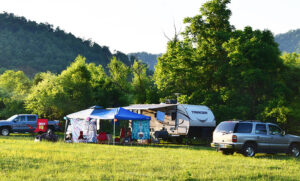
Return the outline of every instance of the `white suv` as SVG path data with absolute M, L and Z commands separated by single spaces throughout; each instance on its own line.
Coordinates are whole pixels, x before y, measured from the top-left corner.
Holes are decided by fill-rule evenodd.
M 298 157 L 300 154 L 300 137 L 298 136 L 286 134 L 280 127 L 275 124 L 271 123 L 266 123 L 255 121 L 224 121 L 219 124 L 214 131 L 213 136 L 213 141 L 210 145 L 218 150 L 223 152 L 222 153 L 227 155 L 236 152 L 241 153 L 245 156 L 251 157 L 255 155 L 255 153 L 285 153 L 290 154 L 295 157 Z

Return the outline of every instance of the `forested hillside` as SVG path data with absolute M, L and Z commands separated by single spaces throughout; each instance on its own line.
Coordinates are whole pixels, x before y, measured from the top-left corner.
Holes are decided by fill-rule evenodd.
M 290 53 L 295 52 L 300 53 L 300 29 L 296 29 L 298 30 L 292 30 L 286 33 L 280 34 L 275 36 L 275 40 L 279 45 L 280 50 L 283 52 L 288 52 Z
M 139 52 L 135 53 L 130 53 L 129 56 L 133 56 L 137 58 L 135 59 L 141 60 L 148 65 L 150 70 L 154 71 L 154 67 L 157 63 L 157 58 L 162 55 L 160 54 L 153 54 L 145 52 Z
M 65 69 L 77 56 L 79 54 L 87 58 L 88 62 L 92 62 L 103 65 L 106 69 L 106 66 L 114 55 L 128 66 L 130 63 L 128 57 L 120 51 L 113 55 L 110 51 L 108 47 L 100 45 L 89 40 L 84 40 L 76 37 L 70 33 L 65 32 L 59 28 L 54 29 L 52 25 L 42 23 L 38 24 L 36 22 L 27 20 L 23 17 L 17 17 L 12 14 L 2 13 L 4 14 L 0 14 L 0 73 L 7 69 L 23 70 L 28 75 L 32 76 L 38 72 L 50 71 L 54 73 L 58 73 Z

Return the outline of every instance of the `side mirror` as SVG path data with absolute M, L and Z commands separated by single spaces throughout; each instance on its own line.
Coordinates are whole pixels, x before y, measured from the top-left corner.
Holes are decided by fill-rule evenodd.
M 13 122 L 17 122 L 18 120 L 19 119 L 14 119 Z
M 285 131 L 282 131 L 281 135 L 284 136 L 286 135 Z

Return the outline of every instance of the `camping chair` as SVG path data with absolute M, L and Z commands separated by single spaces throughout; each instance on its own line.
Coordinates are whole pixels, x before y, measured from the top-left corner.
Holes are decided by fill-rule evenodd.
M 107 142 L 107 137 L 106 132 L 100 132 L 98 136 L 97 137 L 98 143 L 102 143 L 101 144 L 105 142 L 106 140 Z
M 37 126 L 35 130 L 32 132 L 37 133 L 45 133 L 47 130 L 48 119 L 37 119 Z

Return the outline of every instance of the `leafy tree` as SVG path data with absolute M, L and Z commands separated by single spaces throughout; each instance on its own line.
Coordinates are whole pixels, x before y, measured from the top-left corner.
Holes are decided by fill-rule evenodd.
M 131 88 L 129 82 L 128 83 L 130 72 L 130 70 L 128 66 L 127 66 L 116 58 L 117 57 L 113 57 L 108 65 L 108 67 L 110 75 L 110 79 L 115 86 L 125 93 L 129 93 Z
M 227 6 L 230 0 L 212 0 L 205 3 L 200 10 L 201 14 L 190 18 L 187 18 L 183 21 L 188 24 L 181 38 L 176 34 L 174 38 L 168 42 L 167 51 L 159 58 L 154 75 L 154 79 L 162 97 L 166 97 L 178 92 L 182 94 L 179 98 L 180 103 L 203 104 L 209 106 L 215 114 L 217 120 L 221 121 L 229 119 L 261 119 L 265 121 L 271 121 L 286 125 L 289 121 L 289 115 L 292 109 L 289 105 L 291 95 L 299 95 L 299 93 L 292 93 L 296 85 L 287 85 L 288 75 L 292 72 L 284 64 L 280 56 L 280 52 L 271 32 L 267 30 L 262 31 L 258 30 L 253 31 L 251 27 L 247 27 L 243 30 L 236 30 L 229 22 L 231 13 Z M 293 60 L 289 60 L 288 62 L 296 62 Z M 295 59 L 295 55 L 290 58 Z
M 140 61 L 134 61 L 134 62 L 131 68 L 133 75 L 132 83 L 134 98 L 134 103 L 143 103 L 147 102 L 147 91 L 149 90 L 150 86 L 150 79 L 147 75 L 146 73 L 147 69 L 147 65 L 144 64 Z
M 26 112 L 24 108 L 24 101 L 29 91 L 32 84 L 30 80 L 22 71 L 17 71 L 17 72 L 10 70 L 6 70 L 0 77 L 0 107 L 1 105 L 0 117 L 5 118 L 18 113 L 24 113 Z
M 31 92 L 26 99 L 25 104 L 26 102 L 26 109 L 31 112 L 37 114 L 42 117 L 50 118 L 51 119 L 55 119 L 62 118 L 65 114 L 64 110 L 62 109 L 64 106 L 65 102 L 63 102 L 63 97 L 64 97 L 63 93 L 63 89 L 58 79 L 58 76 L 49 72 L 45 73 L 43 73 L 39 74 L 40 81 L 35 85 L 32 87 Z

